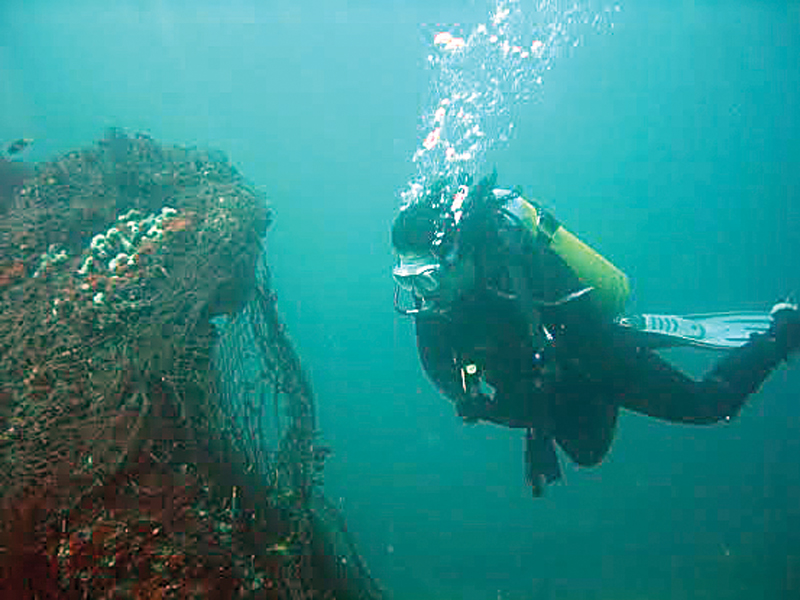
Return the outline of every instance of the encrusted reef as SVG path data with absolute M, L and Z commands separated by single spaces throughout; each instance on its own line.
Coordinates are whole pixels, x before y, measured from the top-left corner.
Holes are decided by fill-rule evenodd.
M 336 522 L 339 517 L 324 501 L 319 488 L 326 448 L 318 442 L 311 388 L 278 315 L 265 258 L 264 239 L 272 215 L 266 201 L 221 154 L 158 144 L 146 135 L 129 136 L 115 129 L 96 145 L 37 166 L 34 174 L 15 186 L 0 218 L 0 598 L 277 598 L 294 597 L 379 598 L 381 594 Z

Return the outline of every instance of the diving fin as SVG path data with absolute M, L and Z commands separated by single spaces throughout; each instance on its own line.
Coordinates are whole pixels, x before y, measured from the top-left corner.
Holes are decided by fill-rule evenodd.
M 765 334 L 773 324 L 772 316 L 768 313 L 750 311 L 735 313 L 712 313 L 680 316 L 648 314 L 618 317 L 615 322 L 622 327 L 632 331 L 644 340 L 644 344 L 655 348 L 681 346 L 691 346 L 708 349 L 726 350 L 743 346 L 749 341 L 752 334 Z

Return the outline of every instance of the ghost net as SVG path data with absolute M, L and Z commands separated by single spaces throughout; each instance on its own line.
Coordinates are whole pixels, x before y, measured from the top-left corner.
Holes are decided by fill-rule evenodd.
M 0 598 L 275 598 L 298 597 L 376 598 L 382 597 L 339 522 L 340 517 L 323 499 L 319 481 L 326 451 L 317 436 L 312 391 L 276 310 L 266 262 L 264 235 L 272 217 L 266 202 L 221 154 L 158 144 L 149 137 L 112 131 L 98 144 L 37 166 L 34 174 L 16 186 L 0 212 Z

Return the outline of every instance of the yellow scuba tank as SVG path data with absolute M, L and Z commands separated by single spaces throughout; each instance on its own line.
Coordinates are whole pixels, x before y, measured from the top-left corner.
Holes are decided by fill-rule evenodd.
M 512 215 L 539 240 L 543 240 L 570 268 L 582 283 L 593 288 L 589 295 L 605 314 L 615 316 L 623 312 L 625 303 L 630 293 L 630 288 L 627 276 L 610 262 L 566 229 L 549 213 L 537 207 L 519 196 L 515 196 L 503 205 L 503 210 Z

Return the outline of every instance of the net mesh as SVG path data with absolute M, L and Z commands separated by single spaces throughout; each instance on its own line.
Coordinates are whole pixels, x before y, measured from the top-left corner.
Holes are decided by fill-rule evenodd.
M 0 234 L 0 596 L 20 598 L 317 597 L 379 598 L 382 594 L 370 577 L 319 490 L 325 450 L 316 433 L 312 390 L 279 317 L 264 253 L 264 235 L 271 219 L 267 203 L 221 154 L 160 144 L 146 136 L 111 131 L 97 145 L 37 166 L 3 204 Z

